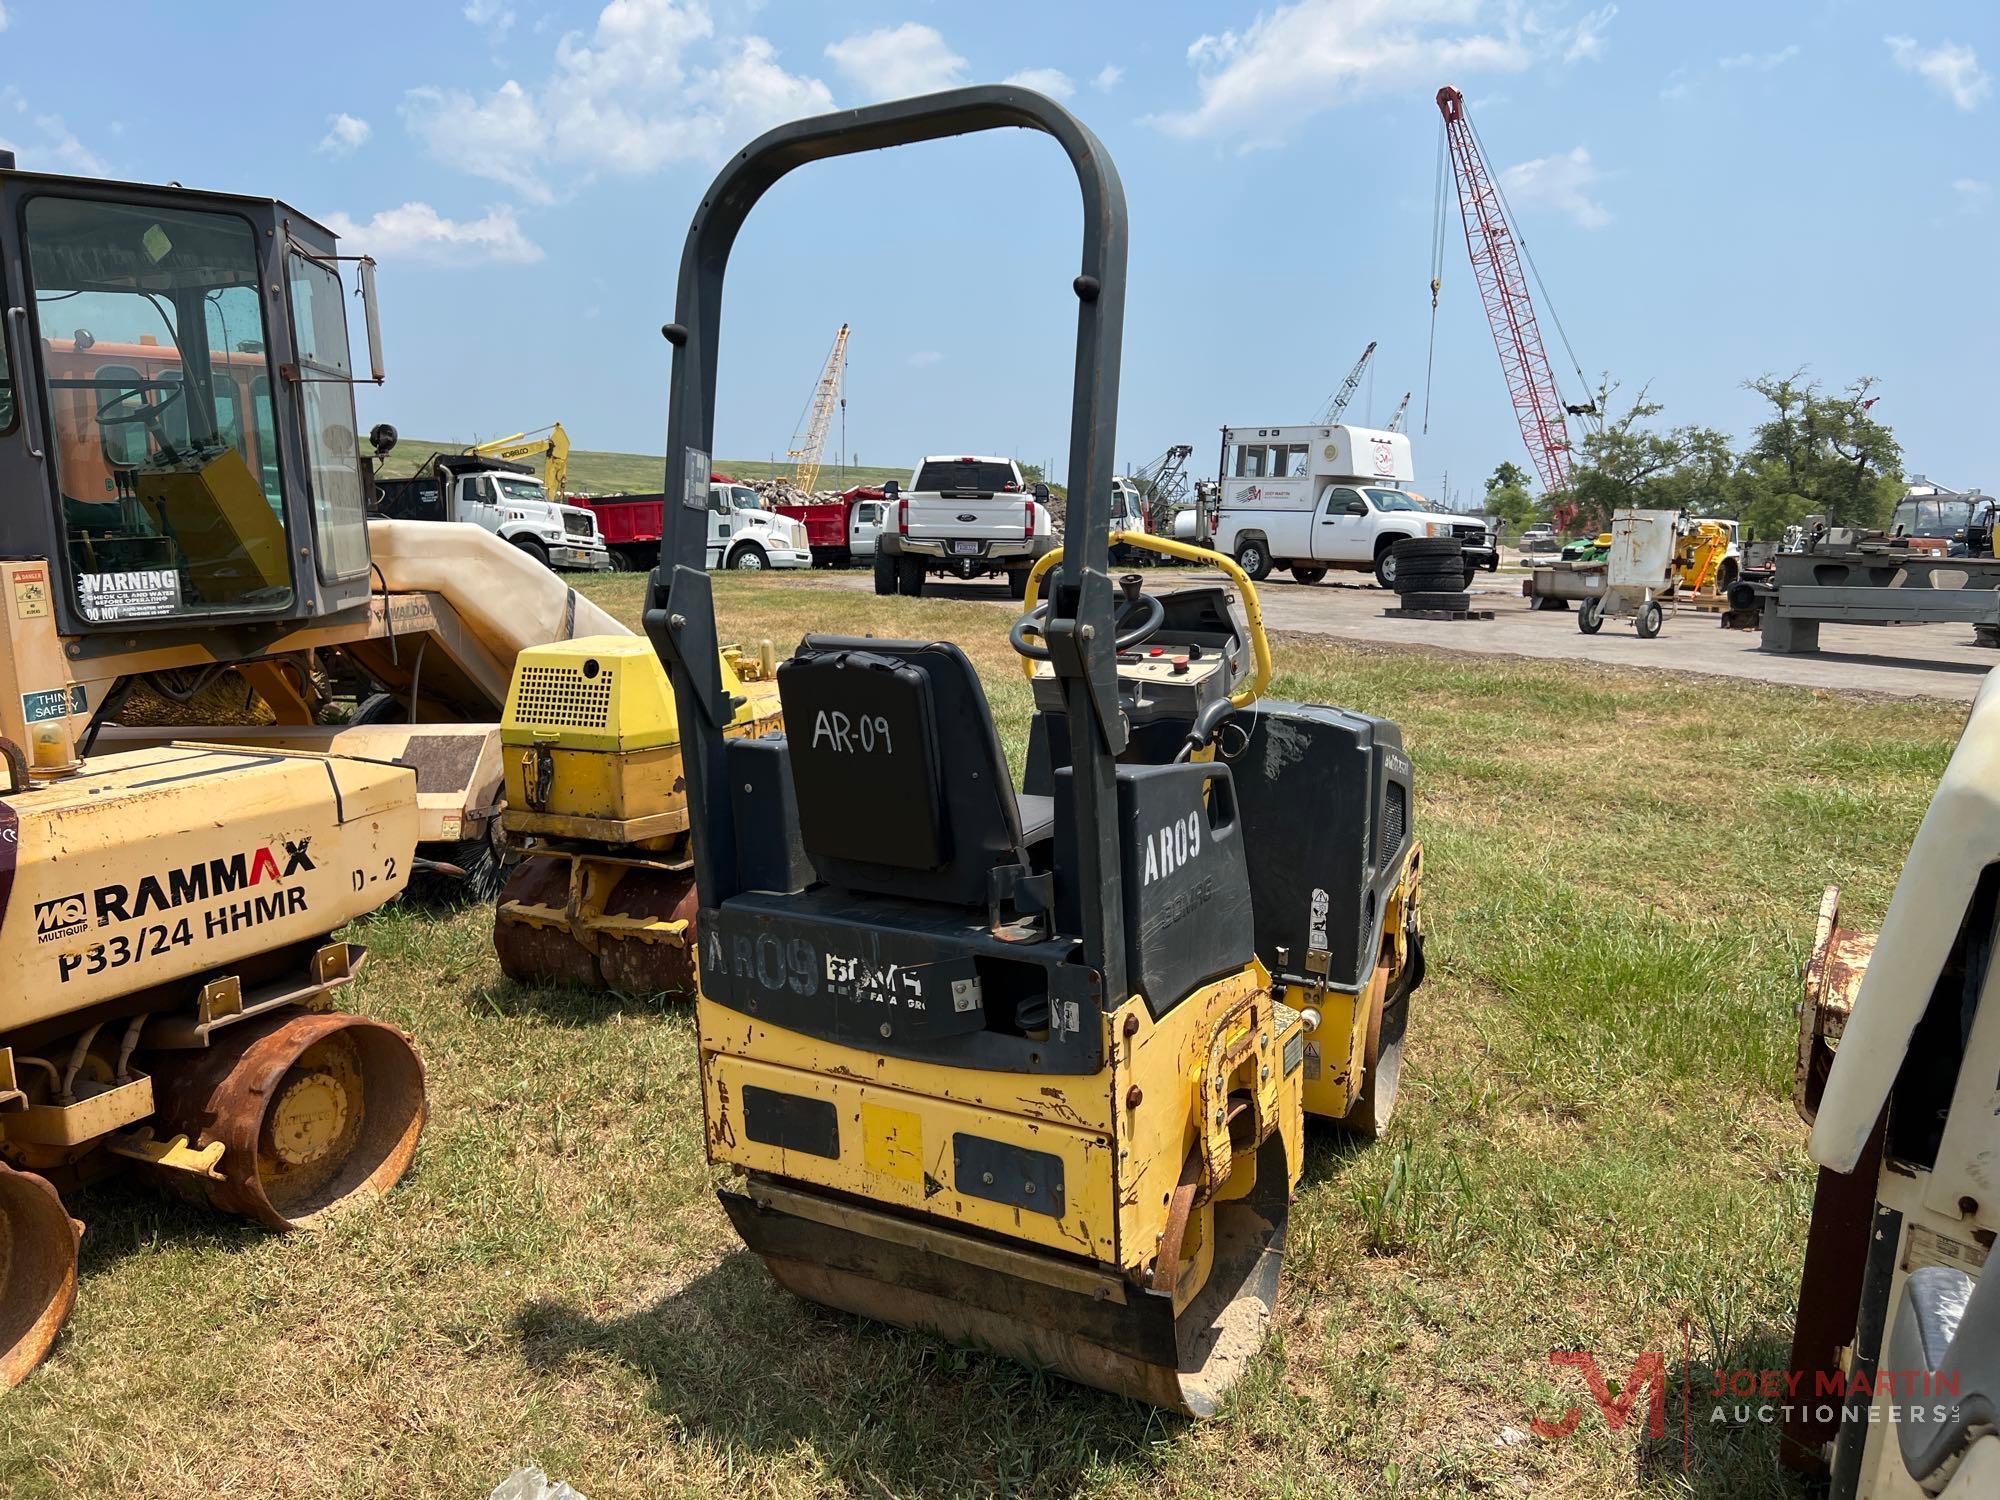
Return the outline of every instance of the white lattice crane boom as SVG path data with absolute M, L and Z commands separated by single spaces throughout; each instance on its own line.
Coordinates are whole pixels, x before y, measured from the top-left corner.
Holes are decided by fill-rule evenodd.
M 834 416 L 840 404 L 849 327 L 843 322 L 837 333 L 799 430 L 795 433 L 787 455 L 794 465 L 793 484 L 807 495 L 815 491 L 824 449 Z
M 1318 419 L 1316 425 L 1326 425 L 1338 423 L 1359 386 L 1363 374 L 1377 347 L 1376 341 L 1369 341 L 1339 389 L 1329 400 Z

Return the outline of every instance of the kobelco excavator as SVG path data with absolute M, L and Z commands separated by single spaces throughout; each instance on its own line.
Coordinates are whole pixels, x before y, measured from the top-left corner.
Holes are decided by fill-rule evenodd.
M 369 262 L 341 256 L 327 228 L 271 199 L 21 172 L 0 152 L 0 915 L 0 1389 L 20 1379 L 48 1351 L 75 1295 L 78 1240 L 63 1200 L 103 1172 L 130 1166 L 279 1230 L 388 1189 L 409 1167 L 424 1117 L 423 1067 L 395 1029 L 332 1008 L 366 954 L 334 933 L 399 894 L 421 864 L 478 865 L 497 841 L 502 782 L 498 721 L 520 649 L 621 628 L 530 559 L 476 527 L 368 520 L 368 469 L 358 452 L 343 264 L 359 271 L 374 379 L 382 375 Z
M 1121 185 L 1102 143 L 1060 105 L 1021 88 L 982 86 L 780 126 L 733 157 L 704 197 L 684 248 L 675 321 L 666 538 L 644 620 L 675 690 L 701 930 L 698 1020 L 708 1155 L 735 1175 L 722 1200 L 737 1230 L 785 1286 L 815 1301 L 990 1348 L 1194 1416 L 1211 1414 L 1259 1348 L 1275 1296 L 1307 1114 L 1330 1115 L 1372 1135 L 1392 1110 L 1409 1001 L 1424 972 L 1409 762 L 1394 724 L 1334 708 L 1265 698 L 1272 666 L 1252 584 L 1224 558 L 1109 528 L 1128 232 Z M 1032 672 L 1036 707 L 1023 786 L 1016 788 L 980 679 L 957 646 L 935 641 L 809 636 L 775 670 L 787 735 L 741 734 L 742 697 L 721 670 L 704 545 L 720 312 L 727 257 L 743 220 L 768 187 L 806 162 L 1002 127 L 1051 135 L 1075 168 L 1084 204 L 1071 448 L 1070 550 L 1011 638 Z M 1114 543 L 1197 557 L 1229 578 L 1154 596 L 1136 574 L 1113 584 L 1106 551 Z

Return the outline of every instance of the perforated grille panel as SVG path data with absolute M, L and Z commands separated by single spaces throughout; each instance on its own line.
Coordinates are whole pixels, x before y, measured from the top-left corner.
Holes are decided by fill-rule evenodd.
M 1407 792 L 1402 782 L 1388 782 L 1382 820 L 1380 857 L 1385 859 L 1393 857 L 1401 848 L 1408 823 Z
M 602 666 L 596 676 L 587 680 L 578 668 L 527 665 L 521 669 L 513 717 L 518 725 L 599 730 L 608 728 L 613 677 L 612 668 Z

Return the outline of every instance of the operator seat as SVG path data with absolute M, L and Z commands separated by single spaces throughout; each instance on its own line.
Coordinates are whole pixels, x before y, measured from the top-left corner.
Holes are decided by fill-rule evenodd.
M 809 636 L 777 671 L 801 843 L 818 880 L 851 892 L 988 909 L 998 926 L 1000 905 L 1012 900 L 1028 912 L 1048 909 L 1054 799 L 1016 794 L 983 687 L 966 655 L 952 643 Z
M 1943 1266 L 1922 1266 L 1908 1276 L 1881 1368 L 1918 1377 L 1920 1389 L 1903 1398 L 1909 1406 L 1948 1408 L 1943 1421 L 1898 1420 L 1895 1429 L 1907 1473 L 1930 1493 L 1939 1493 L 1969 1446 L 2000 1427 L 2000 1272 L 1991 1267 L 1977 1283 L 1963 1271 Z

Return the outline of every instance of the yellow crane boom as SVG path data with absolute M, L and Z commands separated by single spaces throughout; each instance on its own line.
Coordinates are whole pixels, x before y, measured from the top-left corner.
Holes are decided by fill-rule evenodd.
M 794 463 L 793 484 L 809 495 L 815 490 L 823 453 L 833 416 L 839 404 L 849 328 L 844 322 L 838 330 L 799 431 L 795 433 L 787 455 Z
M 541 457 L 543 483 L 551 499 L 560 502 L 566 494 L 570 447 L 566 432 L 561 423 L 557 422 L 546 428 L 515 434 L 470 447 L 467 453 L 519 462 Z

